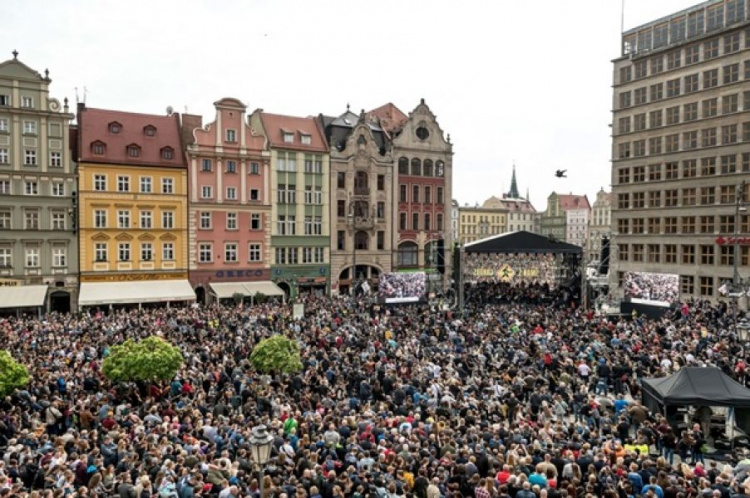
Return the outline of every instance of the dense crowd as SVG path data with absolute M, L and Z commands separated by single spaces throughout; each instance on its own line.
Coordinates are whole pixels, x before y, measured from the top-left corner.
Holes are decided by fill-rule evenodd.
M 0 497 L 252 497 L 256 498 L 409 497 L 541 498 L 546 497 L 740 497 L 750 490 L 750 460 L 732 466 L 705 462 L 703 451 L 707 436 L 699 422 L 678 432 L 640 404 L 638 379 L 668 374 L 685 365 L 715 365 L 744 383 L 746 370 L 740 346 L 731 333 L 728 310 L 699 302 L 686 304 L 677 316 L 652 321 L 640 317 L 612 321 L 568 304 L 566 299 L 541 300 L 541 293 L 556 293 L 543 285 L 515 291 L 513 300 L 470 299 L 462 316 L 421 306 L 382 308 L 350 298 L 307 297 L 304 318 L 294 320 L 289 306 L 268 303 L 251 307 L 194 307 L 1 320 L 2 345 L 30 369 L 32 383 L 0 404 Z M 102 362 L 112 344 L 156 334 L 181 347 L 186 362 L 175 380 L 163 385 L 112 385 L 101 375 Z M 303 370 L 290 376 L 260 375 L 249 364 L 248 355 L 259 340 L 279 332 L 300 341 Z M 274 436 L 272 460 L 260 476 L 248 445 L 253 426 L 266 425 Z

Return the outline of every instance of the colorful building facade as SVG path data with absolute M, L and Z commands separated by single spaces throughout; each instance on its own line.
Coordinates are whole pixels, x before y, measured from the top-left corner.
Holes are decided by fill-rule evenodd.
M 51 82 L 48 70 L 43 76 L 20 61 L 14 51 L 13 58 L 0 64 L 0 287 L 37 286 L 40 290 L 32 306 L 53 311 L 66 312 L 76 307 L 78 288 L 78 251 L 74 212 L 77 208 L 75 176 L 75 167 L 70 154 L 70 122 L 74 116 L 69 110 L 66 98 L 63 104 L 48 93 Z M 8 292 L 23 292 L 19 289 Z M 45 293 L 43 286 L 49 287 Z
M 188 301 L 196 298 L 188 284 L 187 192 L 187 172 L 180 139 L 179 116 L 175 114 L 163 116 L 88 108 L 82 103 L 78 110 L 78 160 L 81 293 L 80 306 L 98 306 L 170 301 Z M 110 285 L 127 282 L 132 285 Z
M 246 106 L 237 99 L 225 98 L 214 103 L 216 114 L 215 120 L 203 128 L 200 116 L 182 115 L 182 123 L 189 173 L 189 255 L 190 281 L 200 302 L 205 302 L 212 296 L 216 298 L 227 297 L 226 293 L 248 294 L 253 287 L 244 285 L 249 282 L 269 281 L 272 254 L 270 232 L 271 198 L 270 152 L 261 128 L 251 128 L 246 119 Z M 231 283 L 237 285 L 217 285 Z
M 271 268 L 271 278 L 290 298 L 306 292 L 330 293 L 330 155 L 323 131 L 317 119 L 312 117 L 304 118 L 271 114 L 258 110 L 251 115 L 250 126 L 262 131 L 267 138 L 270 149 L 271 229 L 271 244 L 273 252 Z

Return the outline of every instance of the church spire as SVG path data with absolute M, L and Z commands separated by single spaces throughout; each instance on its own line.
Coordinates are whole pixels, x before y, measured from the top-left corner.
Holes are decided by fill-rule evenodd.
M 515 165 L 514 163 L 513 168 L 510 190 L 508 194 L 508 197 L 516 199 L 520 197 L 518 190 L 516 178 L 516 174 Z

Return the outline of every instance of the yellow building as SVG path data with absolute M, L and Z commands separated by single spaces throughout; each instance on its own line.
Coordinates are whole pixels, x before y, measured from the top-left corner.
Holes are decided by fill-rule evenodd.
M 508 209 L 503 207 L 494 207 L 488 206 L 487 202 L 482 206 L 477 205 L 473 207 L 466 206 L 458 208 L 458 241 L 461 245 L 478 240 L 503 233 L 507 232 L 507 223 Z
M 182 152 L 177 115 L 157 116 L 87 108 L 81 104 L 78 116 L 78 202 L 79 246 L 81 281 L 79 306 L 103 306 L 115 304 L 138 304 L 152 302 L 181 302 L 195 300 L 195 295 L 188 281 L 188 248 L 187 169 Z

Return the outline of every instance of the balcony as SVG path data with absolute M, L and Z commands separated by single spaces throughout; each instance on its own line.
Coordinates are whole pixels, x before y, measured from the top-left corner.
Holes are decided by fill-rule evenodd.
M 359 230 L 366 230 L 374 228 L 374 219 L 369 217 L 354 217 L 352 224 L 353 224 L 354 229 Z
M 354 190 L 354 195 L 357 196 L 369 196 L 370 194 L 370 189 L 367 187 L 355 187 Z

